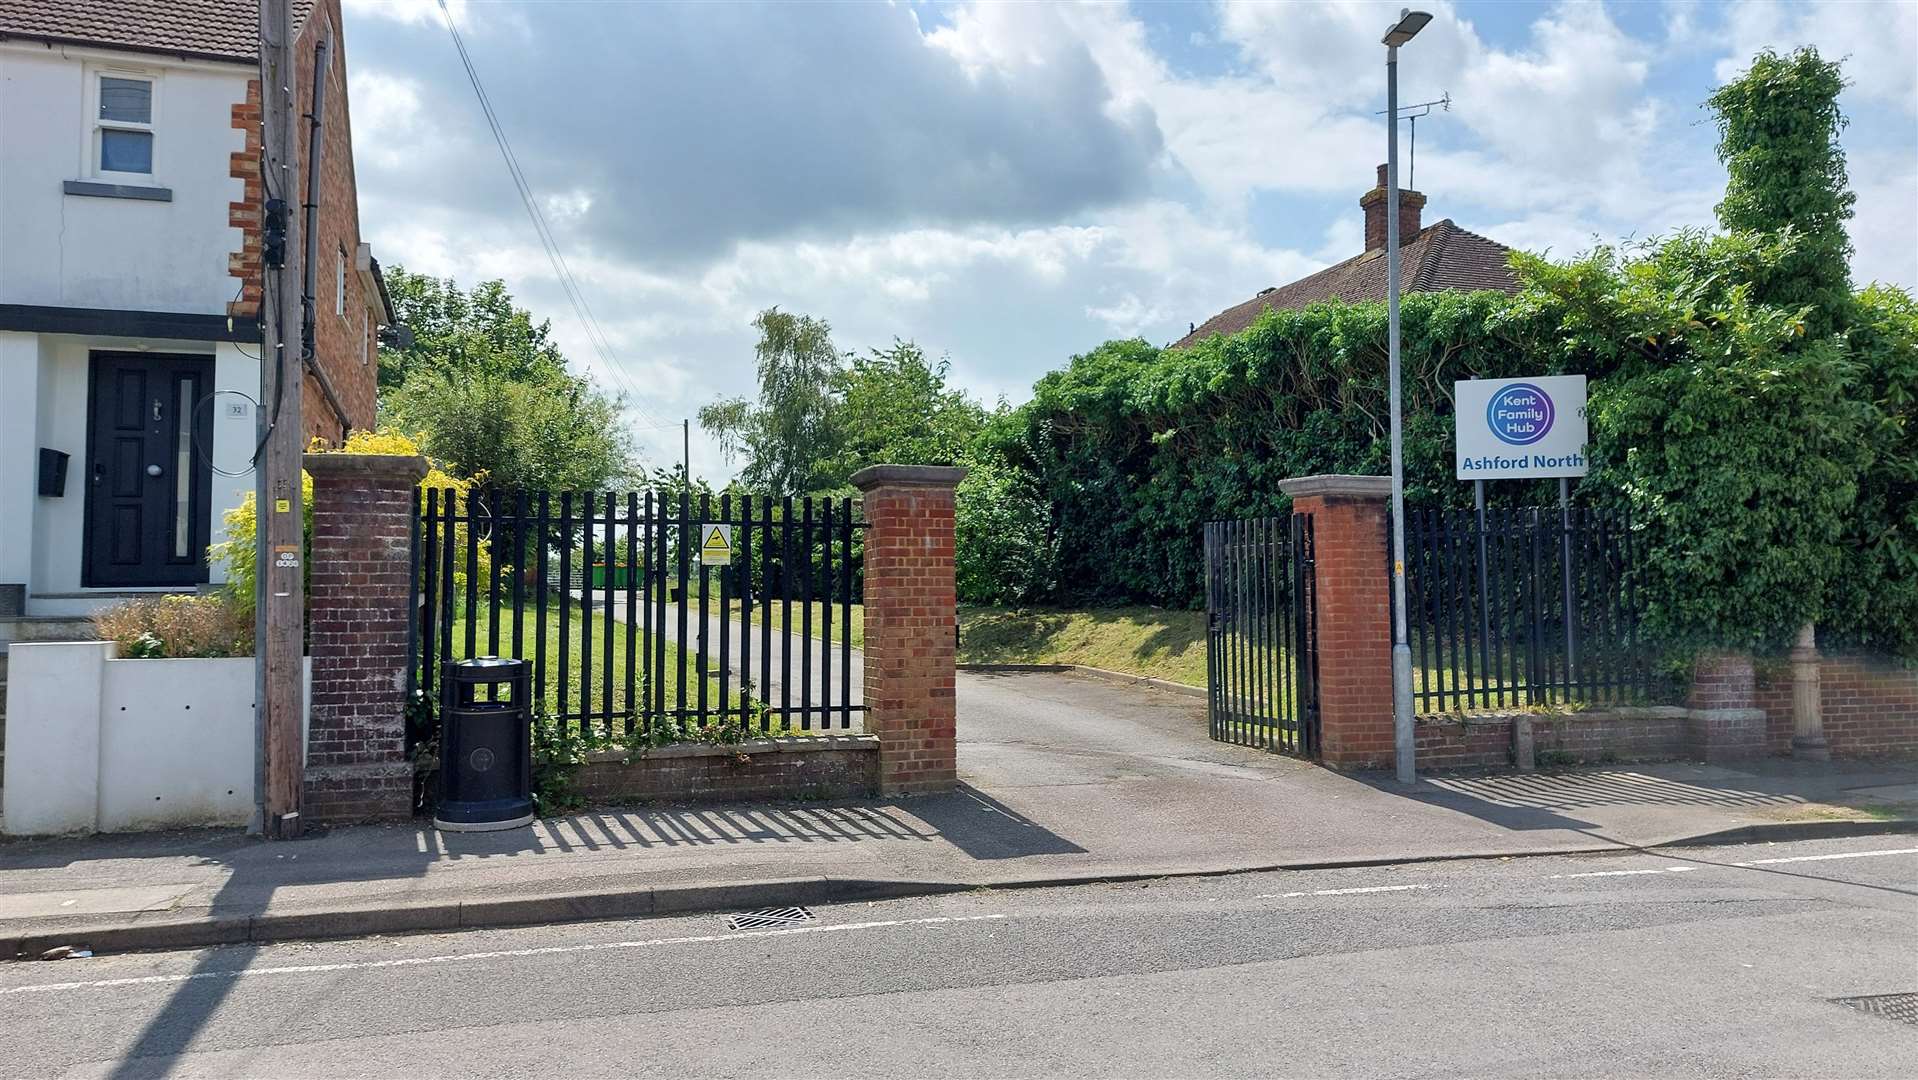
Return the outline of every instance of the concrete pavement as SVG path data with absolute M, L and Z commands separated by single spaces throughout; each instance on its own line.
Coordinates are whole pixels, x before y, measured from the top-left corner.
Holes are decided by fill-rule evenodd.
M 995 892 L 827 907 L 790 929 L 737 933 L 716 916 L 269 947 L 242 947 L 0 967 L 0 1075 L 45 1077 L 386 1076 L 1408 1076 L 1909 1077 L 1918 1029 L 1871 1013 L 1875 996 L 1918 991 L 1918 846 L 1903 837 L 1613 855 L 1308 871 L 1069 889 Z
M 515 924 L 681 911 L 796 897 L 815 902 L 1003 886 L 1302 866 L 1644 847 L 1761 828 L 1769 835 L 1913 826 L 1880 821 L 1918 808 L 1918 770 L 1909 762 L 1875 765 L 1764 762 L 1747 769 L 1683 765 L 1626 767 L 1524 777 L 1430 780 L 1404 791 L 1385 777 L 1347 775 L 1206 739 L 1201 702 L 1059 674 L 962 674 L 959 683 L 962 790 L 954 795 L 836 805 L 617 808 L 559 818 L 504 834 L 441 834 L 417 825 L 342 828 L 296 844 L 274 845 L 217 832 L 0 842 L 0 956 L 75 940 L 121 948 Z

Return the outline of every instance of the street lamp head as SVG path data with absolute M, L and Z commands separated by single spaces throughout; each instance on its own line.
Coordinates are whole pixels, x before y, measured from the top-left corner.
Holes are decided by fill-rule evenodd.
M 1383 44 L 1395 48 L 1408 42 L 1431 21 L 1432 15 L 1428 12 L 1403 9 L 1399 21 L 1389 28 L 1382 39 Z

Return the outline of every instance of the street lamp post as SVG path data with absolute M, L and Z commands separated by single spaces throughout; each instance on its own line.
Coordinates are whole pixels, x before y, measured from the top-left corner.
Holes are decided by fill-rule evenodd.
M 1433 17 L 1427 12 L 1402 10 L 1399 20 L 1381 38 L 1387 50 L 1388 139 L 1386 221 L 1391 484 L 1393 625 L 1392 675 L 1396 779 L 1401 783 L 1413 783 L 1416 777 L 1408 620 L 1406 612 L 1400 338 L 1399 230 L 1397 49 L 1412 39 Z

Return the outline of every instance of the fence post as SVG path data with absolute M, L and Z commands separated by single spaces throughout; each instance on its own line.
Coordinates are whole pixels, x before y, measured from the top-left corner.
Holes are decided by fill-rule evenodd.
M 1346 769 L 1389 767 L 1395 761 L 1391 664 L 1390 568 L 1387 540 L 1387 515 L 1391 486 L 1387 477 L 1330 474 L 1281 480 L 1280 489 L 1293 498 L 1293 513 L 1313 517 L 1316 592 L 1321 762 L 1330 767 Z
M 412 766 L 406 759 L 405 705 L 410 637 L 413 629 L 412 582 L 413 491 L 427 469 L 422 456 L 306 454 L 303 467 L 313 482 L 309 604 L 311 687 L 305 778 L 304 814 L 320 821 L 362 821 L 409 817 L 413 806 Z
M 955 619 L 956 615 L 954 544 L 955 488 L 966 472 L 958 467 L 875 465 L 856 472 L 850 480 L 862 493 L 868 529 L 864 547 L 864 697 L 868 732 L 880 738 L 880 791 L 885 795 L 942 792 L 956 787 Z

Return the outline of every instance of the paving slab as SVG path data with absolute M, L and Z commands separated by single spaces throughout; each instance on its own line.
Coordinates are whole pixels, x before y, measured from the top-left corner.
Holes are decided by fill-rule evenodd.
M 140 927 L 168 943 L 197 932 L 259 940 L 557 920 L 826 898 L 1274 868 L 1625 849 L 1722 836 L 1756 837 L 1912 829 L 1918 762 L 1822 763 L 1768 760 L 1735 767 L 1675 763 L 1518 775 L 1437 777 L 1403 788 L 1385 774 L 1344 775 L 1289 758 L 1214 742 L 1206 737 L 1202 701 L 1066 673 L 962 673 L 959 682 L 961 789 L 949 795 L 843 803 L 615 807 L 550 819 L 510 832 L 443 834 L 417 823 L 332 829 L 297 843 L 270 843 L 218 830 L 0 842 L 0 956 L 69 934 L 115 931 L 117 943 L 138 942 Z

